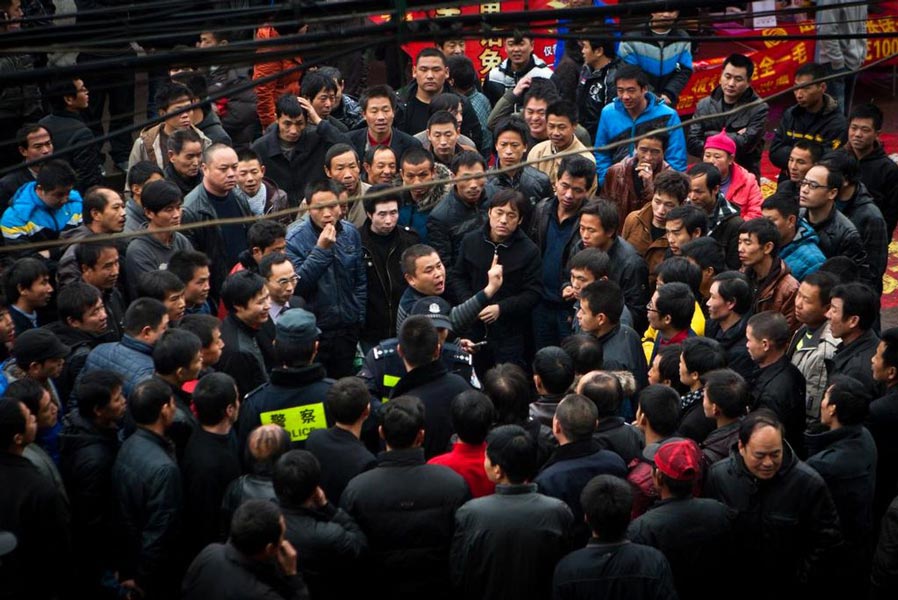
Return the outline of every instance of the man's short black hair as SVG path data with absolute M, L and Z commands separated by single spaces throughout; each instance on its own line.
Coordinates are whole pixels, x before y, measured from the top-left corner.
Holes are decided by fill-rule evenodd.
M 135 185 L 142 186 L 146 183 L 148 179 L 154 175 L 164 177 L 164 172 L 154 161 L 140 161 L 136 163 L 128 170 L 127 179 L 128 186 Z
M 123 379 L 118 373 L 107 370 L 92 370 L 84 374 L 77 383 L 76 388 L 78 403 L 78 413 L 87 420 L 93 422 L 96 417 L 95 410 L 102 409 L 109 405 L 115 392 L 123 387 Z
M 735 271 L 726 271 L 714 277 L 713 281 L 718 283 L 718 294 L 727 302 L 735 302 L 733 309 L 734 312 L 741 316 L 747 314 L 751 309 L 753 299 L 753 295 L 750 284 L 742 273 Z
M 822 307 L 831 304 L 831 296 L 833 288 L 839 285 L 839 279 L 832 273 L 823 270 L 819 270 L 803 278 L 802 282 L 817 288 Z
M 679 423 L 679 404 L 680 396 L 672 387 L 661 384 L 651 384 L 640 391 L 638 401 L 640 410 L 647 420 L 653 431 L 660 435 L 665 437 L 673 435 L 677 430 Z M 678 379 L 678 375 L 674 375 L 673 379 Z
M 882 130 L 884 117 L 881 109 L 871 102 L 854 105 L 849 116 L 849 125 L 852 120 L 859 119 L 871 119 L 874 130 L 878 132 Z
M 68 319 L 75 321 L 83 321 L 85 313 L 96 305 L 102 298 L 101 292 L 94 286 L 82 281 L 74 281 L 60 291 L 57 298 L 57 308 L 59 315 L 59 320 L 63 323 L 68 324 Z
M 308 71 L 303 74 L 301 89 L 301 95 L 305 98 L 309 99 L 310 101 L 323 91 L 337 93 L 338 88 L 336 83 L 333 78 L 327 76 L 315 71 Z
M 669 168 L 660 172 L 654 179 L 655 194 L 663 193 L 677 200 L 679 204 L 685 202 L 688 197 L 691 187 L 691 181 L 687 175 Z
M 239 552 L 248 557 L 259 555 L 270 545 L 277 546 L 280 541 L 282 533 L 281 518 L 281 511 L 276 504 L 267 499 L 252 499 L 244 502 L 236 509 L 231 520 L 229 541 Z
M 487 204 L 487 209 L 489 210 L 506 206 L 511 206 L 518 213 L 519 221 L 527 218 L 531 211 L 531 205 L 529 201 L 523 193 L 513 188 L 501 188 L 492 195 Z
M 825 260 L 820 266 L 816 273 L 828 273 L 834 276 L 840 284 L 858 282 L 860 278 L 858 274 L 857 263 L 852 259 L 843 255 L 835 255 Z
M 202 145 L 202 139 L 196 131 L 191 128 L 178 130 L 168 137 L 166 144 L 166 149 L 176 154 L 180 154 L 183 150 L 185 144 L 190 143 L 197 143 Z
M 214 315 L 197 313 L 195 314 L 186 314 L 178 325 L 178 328 L 194 333 L 200 340 L 203 348 L 208 348 L 214 339 L 214 330 L 221 330 L 221 322 Z
M 586 184 L 585 188 L 590 189 L 595 182 L 596 172 L 595 164 L 586 158 L 578 154 L 564 157 L 558 165 L 557 179 L 561 179 L 566 173 L 572 178 L 583 178 Z
M 234 312 L 237 307 L 246 307 L 251 300 L 257 295 L 262 292 L 265 286 L 265 281 L 260 275 L 247 270 L 242 270 L 227 277 L 221 289 L 221 297 L 226 309 L 230 312 Z
M 397 191 L 383 195 L 381 193 L 398 189 L 390 184 L 375 184 L 369 188 L 363 197 L 362 201 L 364 206 L 365 213 L 370 215 L 375 213 L 377 205 L 393 202 L 397 203 L 397 208 L 402 206 L 402 200 L 401 193 Z M 378 197 L 372 197 L 377 193 Z
M 354 147 L 347 143 L 337 143 L 330 146 L 325 154 L 324 165 L 330 170 L 332 166 L 332 162 L 334 158 L 351 152 L 355 158 L 357 165 L 360 161 L 358 154 Z
M 747 73 L 747 81 L 750 82 L 754 72 L 754 65 L 752 60 L 743 54 L 734 53 L 730 55 L 724 60 L 723 67 L 724 69 L 727 65 L 731 65 L 736 68 L 745 69 Z
M 443 64 L 446 65 L 446 58 L 443 52 L 439 49 L 435 47 L 430 46 L 422 48 L 415 57 L 415 61 L 416 65 L 420 59 L 430 57 L 440 58 Z
M 175 274 L 167 270 L 156 270 L 142 273 L 138 278 L 137 287 L 137 296 L 151 298 L 164 302 L 172 292 L 179 292 L 185 290 L 185 283 Z
M 616 71 L 614 75 L 614 84 L 616 87 L 621 80 L 635 80 L 640 88 L 647 88 L 649 84 L 648 78 L 645 72 L 638 65 L 622 64 Z
M 40 259 L 28 257 L 24 257 L 17 260 L 9 267 L 3 277 L 4 285 L 4 291 L 8 303 L 13 304 L 19 299 L 20 295 L 19 287 L 27 289 L 31 287 L 34 283 L 43 277 L 51 275 L 45 263 Z
M 192 403 L 199 421 L 201 425 L 214 426 L 226 419 L 228 406 L 237 404 L 239 398 L 234 378 L 225 373 L 213 372 L 205 375 L 199 379 L 192 395 Z M 159 343 L 155 347 L 159 349 Z
M 176 328 L 165 331 L 154 346 L 152 355 L 155 371 L 162 375 L 170 375 L 174 373 L 180 368 L 188 368 L 202 348 L 201 342 L 198 336 L 186 330 Z
M 424 429 L 425 421 L 425 409 L 421 400 L 416 397 L 408 396 L 398 396 L 385 405 L 381 412 L 381 426 L 386 444 L 393 449 L 404 449 L 412 447 L 420 430 Z
M 580 211 L 580 216 L 587 215 L 592 215 L 598 218 L 604 231 L 614 237 L 620 226 L 620 216 L 617 207 L 607 199 L 601 198 L 585 202 Z
M 823 146 L 819 143 L 811 140 L 799 139 L 793 143 L 792 148 L 806 151 L 810 153 L 811 157 L 811 162 L 815 163 L 819 161 L 824 151 Z
M 45 395 L 50 393 L 36 380 L 28 377 L 24 377 L 10 383 L 4 393 L 5 398 L 17 400 L 26 406 L 26 407 L 36 418 L 39 415 L 41 402 Z
M 331 180 L 327 179 L 310 183 L 305 187 L 305 198 L 307 203 L 311 205 L 312 200 L 315 195 L 321 193 L 331 193 L 338 199 L 345 189 Z
M 546 346 L 537 351 L 534 357 L 532 367 L 533 373 L 539 376 L 543 386 L 550 395 L 563 394 L 573 382 L 575 374 L 573 361 L 568 353 L 558 346 Z
M 814 80 L 821 79 L 827 75 L 826 67 L 818 63 L 811 62 L 801 65 L 795 72 L 794 78 L 810 76 Z
M 454 87 L 459 90 L 466 91 L 471 89 L 476 86 L 478 78 L 473 63 L 470 58 L 464 55 L 453 55 L 446 58 L 446 62 L 449 69 Z
M 437 330 L 433 323 L 428 317 L 420 315 L 411 315 L 403 322 L 398 335 L 398 343 L 404 359 L 413 367 L 418 367 L 430 364 L 433 360 L 439 344 L 439 338 Z
M 521 366 L 511 363 L 502 363 L 486 371 L 483 380 L 483 390 L 491 400 L 496 412 L 496 423 L 503 424 L 525 423 L 528 419 L 530 401 L 532 396 L 530 379 Z
M 691 235 L 698 229 L 700 237 L 707 235 L 709 227 L 708 218 L 707 214 L 697 206 L 690 204 L 684 204 L 671 209 L 666 216 L 666 223 L 679 220 L 688 233 Z
M 567 267 L 568 271 L 575 270 L 585 270 L 592 274 L 596 281 L 608 276 L 610 264 L 610 259 L 607 253 L 597 248 L 589 247 L 579 251 L 570 258 Z
M 866 331 L 871 328 L 876 317 L 879 313 L 880 299 L 870 286 L 856 282 L 852 282 L 838 285 L 832 289 L 831 298 L 838 298 L 842 300 L 843 306 L 842 312 L 843 320 L 855 316 L 859 317 L 858 328 L 862 331 Z
M 751 412 L 742 420 L 739 428 L 738 439 L 743 447 L 748 444 L 752 436 L 757 430 L 767 426 L 772 427 L 778 431 L 782 437 L 784 434 L 784 426 L 774 411 L 767 408 L 760 408 Z
M 770 255 L 775 258 L 778 256 L 778 248 L 781 244 L 780 235 L 775 225 L 769 220 L 763 217 L 757 217 L 744 222 L 739 228 L 739 235 L 746 234 L 755 236 L 761 246 L 765 246 L 768 242 L 773 244 L 773 249 Z
M 170 206 L 180 206 L 183 202 L 183 195 L 179 187 L 174 182 L 167 180 L 155 180 L 145 185 L 141 193 L 141 204 L 145 211 L 155 213 L 157 213 Z
M 41 188 L 41 190 L 48 191 L 63 188 L 73 188 L 77 181 L 77 175 L 70 165 L 65 160 L 55 159 L 50 160 L 43 164 L 35 179 L 37 187 Z
M 94 222 L 93 214 L 93 210 L 102 214 L 116 192 L 110 188 L 102 186 L 93 186 L 83 195 L 82 202 L 82 217 L 84 224 L 88 225 Z
M 577 106 L 568 100 L 558 99 L 548 105 L 546 112 L 547 117 L 550 115 L 567 118 L 574 127 L 579 123 L 579 112 Z
M 192 281 L 196 273 L 196 271 L 204 267 L 209 267 L 211 262 L 205 253 L 193 250 L 178 250 L 173 253 L 170 258 L 167 265 L 167 271 L 177 276 L 185 285 Z
M 873 399 L 864 385 L 855 378 L 844 375 L 834 375 L 830 381 L 828 389 L 828 404 L 834 407 L 837 419 L 842 426 L 850 426 L 863 424 L 869 412 L 869 405 Z
M 583 333 L 568 336 L 562 340 L 561 347 L 572 359 L 574 367 L 575 377 L 603 367 L 603 361 L 604 357 L 602 343 L 593 335 Z
M 682 347 L 679 343 L 660 347 L 656 355 L 658 359 L 658 370 L 661 381 L 668 381 L 668 385 L 674 389 L 679 395 L 684 395 L 690 391 L 685 385 L 681 383 L 679 375 L 679 366 Z
M 617 416 L 624 398 L 623 388 L 618 377 L 606 372 L 598 372 L 588 375 L 583 383 L 580 392 L 583 396 L 589 399 L 596 405 L 598 420 Z
M 538 458 L 538 449 L 537 444 L 529 433 L 522 427 L 518 425 L 502 425 L 491 430 L 486 438 L 486 454 L 492 464 L 500 467 L 511 484 L 520 484 L 526 482 L 536 474 Z
M 425 162 L 430 164 L 431 169 L 433 169 L 435 162 L 433 155 L 430 151 L 418 146 L 411 146 L 404 151 L 399 161 L 399 167 L 402 168 L 402 165 L 407 164 L 411 166 L 417 166 L 425 163 Z
M 167 307 L 161 301 L 151 298 L 138 298 L 130 304 L 126 310 L 123 320 L 123 328 L 126 333 L 133 336 L 138 336 L 145 327 L 149 327 L 154 330 L 159 327 L 163 319 L 168 313 Z
M 727 367 L 727 359 L 726 352 L 716 340 L 705 337 L 692 337 L 685 339 L 682 343 L 681 357 L 689 373 L 697 372 L 700 376 L 710 371 Z
M 262 251 L 272 246 L 278 240 L 286 237 L 286 227 L 281 223 L 271 220 L 261 220 L 252 224 L 247 233 L 247 244 L 250 249 L 254 248 L 258 248 Z
M 610 475 L 599 475 L 588 482 L 581 494 L 580 499 L 586 519 L 595 537 L 605 543 L 619 542 L 624 539 L 627 528 L 630 522 L 633 502 L 633 492 L 630 483 L 623 479 Z
M 619 285 L 611 280 L 597 280 L 584 287 L 580 298 L 581 306 L 585 304 L 593 315 L 604 314 L 610 323 L 615 324 L 619 323 L 624 306 L 624 300 L 622 291 Z
M 503 133 L 510 132 L 517 134 L 521 139 L 523 144 L 526 145 L 529 134 L 529 130 L 525 121 L 519 115 L 511 115 L 500 120 L 493 130 L 494 141 L 498 141 L 499 136 Z
M 744 378 L 738 373 L 728 368 L 713 370 L 702 375 L 701 380 L 704 386 L 704 392 L 709 402 L 717 406 L 726 418 L 733 419 L 744 416 L 752 400 L 750 390 Z
M 688 171 L 689 178 L 706 177 L 706 185 L 709 192 L 711 192 L 721 184 L 722 176 L 719 169 L 711 163 L 700 162 L 694 164 Z
M 459 128 L 458 122 L 455 116 L 448 111 L 442 110 L 444 111 L 438 111 L 432 114 L 428 120 L 426 129 L 429 131 L 433 125 L 444 125 L 448 124 L 452 125 L 455 131 L 458 132 Z
M 267 281 L 272 273 L 273 267 L 279 265 L 290 262 L 289 258 L 285 253 L 279 252 L 272 252 L 263 257 L 259 264 L 259 274 Z
M 321 466 L 315 455 L 308 451 L 296 449 L 287 452 L 276 462 L 273 474 L 273 486 L 280 505 L 297 508 L 303 505 L 316 492 L 321 479 Z
M 860 180 L 861 171 L 859 162 L 856 157 L 842 150 L 827 152 L 818 163 L 824 166 L 831 171 L 837 171 L 842 175 L 844 182 L 851 184 L 857 184 Z
M 27 421 L 21 410 L 19 401 L 6 398 L 0 398 L 0 448 L 5 452 L 12 446 L 15 436 L 24 434 L 27 426 Z
M 414 244 L 403 251 L 400 259 L 403 275 L 415 276 L 416 272 L 416 264 L 417 260 L 424 257 L 428 257 L 434 254 L 438 254 L 434 248 L 425 244 Z
M 298 119 L 299 117 L 308 118 L 308 111 L 300 104 L 296 95 L 290 93 L 286 93 L 277 98 L 275 105 L 276 118 L 280 118 L 283 114 L 294 119 Z
M 727 270 L 723 248 L 719 242 L 710 236 L 703 236 L 695 239 L 683 245 L 680 249 L 684 257 L 695 262 L 702 271 L 711 267 L 716 275 Z
M 464 150 L 453 157 L 450 166 L 450 171 L 456 176 L 461 168 L 471 168 L 479 164 L 486 171 L 486 162 L 478 152 L 470 150 Z
M 776 210 L 785 218 L 792 216 L 798 217 L 800 209 L 800 205 L 796 200 L 792 194 L 785 191 L 777 191 L 769 197 L 764 200 L 761 206 L 762 209 L 771 210 Z
M 388 85 L 383 84 L 369 87 L 362 91 L 359 100 L 359 104 L 363 112 L 365 111 L 370 100 L 376 98 L 388 98 L 392 108 L 395 112 L 397 101 L 396 92 Z
M 163 407 L 173 400 L 171 388 L 167 383 L 153 376 L 137 384 L 128 396 L 128 409 L 137 425 L 152 425 L 158 421 Z
M 531 81 L 530 88 L 524 93 L 522 106 L 526 107 L 531 100 L 544 101 L 547 105 L 552 103 L 559 98 L 559 94 L 557 86 L 548 78 L 534 77 Z
M 657 289 L 658 298 L 654 306 L 660 317 L 671 316 L 671 326 L 677 330 L 684 330 L 689 329 L 695 308 L 695 298 L 688 284 L 677 282 L 667 283 L 665 279 L 665 284 Z
M 768 340 L 775 348 L 784 349 L 788 344 L 791 338 L 791 332 L 787 320 L 780 312 L 768 310 L 756 314 L 749 318 L 747 326 L 752 328 L 752 333 L 755 338 Z
M 453 428 L 462 442 L 476 446 L 482 444 L 486 438 L 488 432 L 495 420 L 495 410 L 492 402 L 488 396 L 478 390 L 468 390 L 457 395 L 451 402 L 450 408 L 451 420 Z
M 395 152 L 389 146 L 379 145 L 375 145 L 368 148 L 362 158 L 362 163 L 369 166 L 373 165 L 377 154 L 384 152 L 389 152 L 396 159 Z
M 39 132 L 42 130 L 46 132 L 51 138 L 52 143 L 52 133 L 44 126 L 38 123 L 26 123 L 19 128 L 16 132 L 16 142 L 19 149 L 26 150 L 28 147 L 28 136 Z
M 370 404 L 370 394 L 364 382 L 359 377 L 343 377 L 330 386 L 325 395 L 325 404 L 329 413 L 336 423 L 347 425 L 356 423 Z

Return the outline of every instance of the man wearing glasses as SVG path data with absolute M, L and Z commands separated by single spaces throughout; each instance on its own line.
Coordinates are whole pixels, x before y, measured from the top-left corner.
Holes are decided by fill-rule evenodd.
M 828 258 L 841 255 L 850 258 L 858 266 L 860 280 L 871 284 L 873 278 L 870 271 L 868 259 L 861 237 L 852 222 L 837 209 L 835 204 L 843 182 L 843 177 L 838 171 L 832 170 L 822 163 L 812 167 L 799 184 L 799 201 L 801 208 L 800 217 L 809 222 L 819 237 L 819 246 L 824 255 Z

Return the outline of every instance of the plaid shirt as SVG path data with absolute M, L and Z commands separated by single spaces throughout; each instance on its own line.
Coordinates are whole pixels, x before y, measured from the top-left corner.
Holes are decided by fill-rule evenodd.
M 708 220 L 709 224 L 709 229 L 708 234 L 712 233 L 723 220 L 734 215 L 740 215 L 740 209 L 726 199 L 722 193 L 718 193 L 718 200 L 714 212 L 710 215 Z

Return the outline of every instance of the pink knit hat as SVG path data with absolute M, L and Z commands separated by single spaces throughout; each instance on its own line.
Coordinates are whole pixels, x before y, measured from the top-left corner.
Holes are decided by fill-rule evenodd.
M 735 155 L 736 151 L 736 144 L 730 137 L 726 135 L 725 129 L 718 134 L 708 137 L 706 140 L 704 148 L 706 149 L 717 149 L 725 151 L 731 155 Z

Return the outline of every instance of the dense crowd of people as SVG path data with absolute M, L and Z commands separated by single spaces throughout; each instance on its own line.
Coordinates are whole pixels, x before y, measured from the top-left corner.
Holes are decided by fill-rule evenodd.
M 879 314 L 888 250 L 898 219 L 898 169 L 879 141 L 884 115 L 874 103 L 851 105 L 859 39 L 830 40 L 794 74 L 795 101 L 774 124 L 751 84 L 756 64 L 739 53 L 725 58 L 718 86 L 697 104 L 698 121 L 682 125 L 675 106 L 692 72 L 691 40 L 668 10 L 619 40 L 585 37 L 567 45 L 554 70 L 533 54 L 533 39 L 519 34 L 503 40 L 507 58 L 480 78 L 459 39 L 444 36 L 414 56 L 411 81 L 401 89 L 371 84 L 353 98 L 335 66 L 296 70 L 302 59 L 259 60 L 251 70 L 180 64 L 151 85 L 155 124 L 112 136 L 108 162 L 99 143 L 108 101 L 112 131 L 133 106 L 93 75 L 1 90 L 0 120 L 16 124 L 17 164 L 0 181 L 3 274 L 0 314 L 0 598 L 346 598 L 362 593 L 385 598 L 711 598 L 721 595 L 750 598 L 894 597 L 898 590 L 898 328 L 882 329 Z M 781 170 L 774 194 L 762 197 L 759 170 L 764 153 Z M 829 24 L 856 23 L 862 7 L 833 7 Z M 0 0 L 6 31 L 21 14 L 20 0 Z M 221 27 L 200 34 L 200 48 L 227 44 Z M 109 185 L 107 163 L 128 174 L 124 191 Z M 297 33 L 264 24 L 257 40 Z M 12 57 L 24 69 L 32 55 Z

